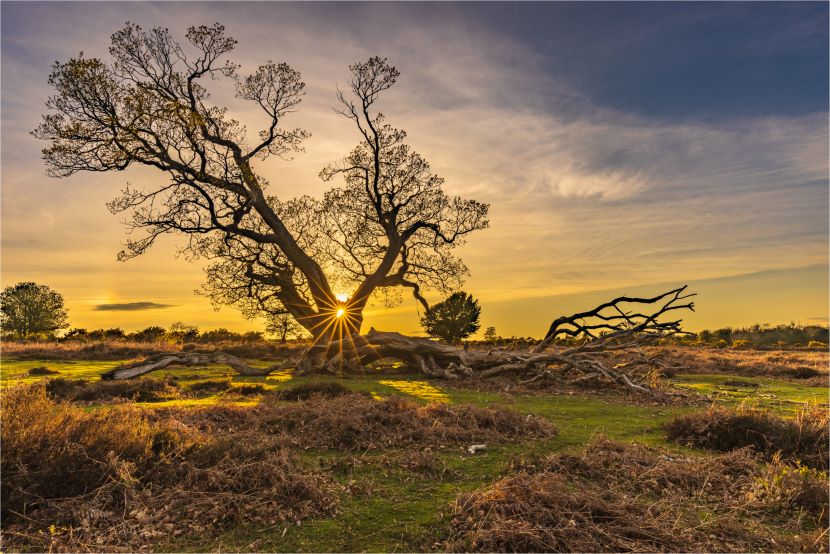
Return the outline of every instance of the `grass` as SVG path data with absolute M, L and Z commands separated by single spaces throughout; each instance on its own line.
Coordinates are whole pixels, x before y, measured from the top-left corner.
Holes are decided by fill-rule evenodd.
M 688 374 L 675 376 L 671 381 L 673 385 L 710 396 L 719 403 L 732 406 L 740 404 L 744 404 L 783 413 L 793 413 L 804 407 L 805 404 L 828 406 L 828 386 L 811 386 L 793 381 L 763 377 L 737 378 L 733 375 L 717 374 Z
M 253 550 L 264 551 L 419 551 L 436 548 L 451 519 L 450 504 L 458 495 L 487 487 L 502 476 L 511 460 L 565 451 L 576 451 L 599 435 L 625 442 L 634 442 L 699 456 L 705 453 L 666 442 L 663 426 L 675 417 L 696 410 L 692 406 L 631 404 L 622 397 L 575 393 L 548 395 L 511 395 L 453 387 L 448 383 L 377 372 L 365 376 L 337 380 L 353 391 L 370 393 L 375 399 L 402 395 L 424 404 L 431 402 L 501 407 L 546 418 L 559 428 L 557 437 L 514 444 L 490 444 L 487 451 L 470 457 L 461 449 L 434 453 L 445 471 L 441 476 L 425 475 L 388 462 L 389 458 L 406 454 L 404 449 L 365 453 L 308 450 L 299 454 L 299 463 L 309 469 L 328 468 L 341 487 L 352 492 L 342 495 L 340 508 L 334 516 L 305 520 L 300 526 L 290 522 L 277 525 L 242 523 L 211 539 L 171 537 L 154 548 L 161 551 Z M 733 374 L 679 374 L 670 380 L 676 386 L 711 396 L 714 403 L 731 406 L 746 403 L 777 413 L 790 414 L 806 403 L 827 404 L 827 387 L 809 386 L 792 380 L 741 376 L 742 385 L 726 384 L 738 380 Z M 156 372 L 153 377 L 174 377 L 184 388 L 203 381 L 229 378 L 232 385 L 259 384 L 269 391 L 333 380 L 320 377 L 294 377 L 288 372 L 262 377 L 242 377 L 223 365 L 198 368 L 182 368 Z M 0 387 L 43 380 L 51 376 L 31 376 L 26 373 L 31 367 L 46 366 L 65 378 L 91 380 L 121 362 L 105 361 L 82 361 L 4 360 L 0 366 Z M 257 396 L 243 397 L 221 392 L 197 397 L 141 404 L 152 408 L 202 406 L 218 404 L 252 405 L 259 401 Z M 274 362 L 261 361 L 251 364 L 265 366 Z

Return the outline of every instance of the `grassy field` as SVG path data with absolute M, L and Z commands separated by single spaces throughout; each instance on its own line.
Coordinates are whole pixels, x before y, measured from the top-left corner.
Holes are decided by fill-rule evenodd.
M 484 408 L 497 407 L 543 417 L 558 428 L 556 437 L 518 442 L 488 444 L 485 452 L 469 456 L 461 445 L 434 448 L 438 470 L 423 473 L 394 461 L 410 454 L 406 447 L 361 452 L 308 448 L 299 452 L 299 463 L 307 468 L 328 473 L 342 488 L 339 508 L 334 516 L 314 517 L 295 523 L 245 522 L 226 528 L 216 535 L 164 536 L 150 546 L 156 551 L 414 551 L 440 549 L 452 517 L 451 504 L 461 494 L 479 490 L 500 478 L 515 460 L 535 458 L 557 452 L 577 452 L 599 437 L 657 447 L 681 456 L 702 457 L 710 454 L 666 441 L 663 426 L 673 418 L 714 404 L 731 406 L 750 405 L 787 416 L 806 406 L 827 406 L 829 388 L 784 379 L 700 373 L 674 375 L 667 384 L 701 395 L 690 402 L 662 404 L 637 401 L 627 395 L 606 391 L 578 391 L 523 394 L 482 391 L 380 371 L 374 374 L 336 380 L 352 391 L 367 393 L 378 400 L 399 396 L 424 404 L 471 405 Z M 173 380 L 184 392 L 202 382 L 229 380 L 231 388 L 220 392 L 190 393 L 164 401 L 134 403 L 146 409 L 257 405 L 263 395 L 235 395 L 234 386 L 262 385 L 266 393 L 333 379 L 316 377 L 294 377 L 289 371 L 262 377 L 240 377 L 224 366 L 165 370 L 153 374 L 153 378 Z M 0 369 L 0 384 L 3 388 L 57 378 L 92 381 L 119 362 L 71 360 L 58 361 L 4 360 Z M 44 366 L 58 372 L 52 376 L 30 376 L 29 369 Z M 782 536 L 793 535 L 791 522 L 785 519 L 778 530 Z M 85 402 L 86 410 L 95 410 L 107 402 Z M 702 527 L 714 516 L 705 512 L 700 514 Z

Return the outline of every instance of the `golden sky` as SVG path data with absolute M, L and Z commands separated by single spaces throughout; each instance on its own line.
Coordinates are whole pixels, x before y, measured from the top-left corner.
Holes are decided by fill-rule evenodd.
M 221 21 L 240 43 L 233 57 L 246 70 L 270 59 L 287 62 L 302 72 L 309 93 L 288 125 L 305 127 L 313 136 L 293 161 L 268 160 L 258 167 L 280 197 L 321 193 L 328 187 L 316 176 L 322 167 L 346 154 L 357 141 L 350 124 L 332 112 L 337 84 L 346 82 L 348 64 L 378 54 L 389 57 L 403 75 L 380 106 L 392 124 L 409 132 L 409 142 L 445 180 L 447 193 L 491 203 L 491 228 L 475 234 L 459 252 L 473 273 L 464 288 L 481 300 L 483 326 L 494 325 L 503 336 L 542 335 L 553 317 L 593 306 L 608 296 L 622 292 L 651 294 L 689 282 L 698 294 L 698 312 L 686 319 L 690 328 L 787 322 L 826 323 L 828 314 L 828 132 L 826 99 L 817 108 L 782 85 L 778 97 L 754 98 L 752 90 L 724 89 L 722 95 L 741 94 L 745 100 L 725 103 L 723 98 L 658 94 L 660 82 L 648 87 L 654 97 L 631 93 L 629 100 L 608 94 L 608 87 L 630 90 L 632 80 L 652 78 L 676 59 L 720 55 L 641 34 L 656 44 L 638 43 L 620 29 L 596 34 L 607 39 L 604 51 L 562 22 L 564 8 L 514 6 L 507 21 L 491 8 L 471 6 L 345 5 L 282 4 L 2 3 L 2 286 L 26 279 L 48 284 L 65 295 L 73 326 L 91 328 L 118 326 L 130 330 L 182 321 L 205 328 L 261 329 L 261 322 L 245 320 L 231 308 L 214 311 L 207 300 L 193 294 L 203 280 L 199 265 L 175 257 L 177 237 L 168 237 L 143 257 L 121 264 L 114 259 L 125 237 L 123 225 L 104 206 L 124 185 L 149 186 L 159 178 L 148 168 L 113 174 L 81 174 L 59 180 L 46 177 L 39 152 L 43 145 L 27 133 L 37 125 L 49 92 L 46 81 L 51 63 L 78 54 L 105 57 L 109 36 L 129 19 L 146 27 L 162 24 L 181 34 L 187 25 Z M 415 301 L 407 298 L 398 308 L 371 307 L 364 326 L 412 333 L 419 330 Z M 826 44 L 826 36 L 806 33 L 786 29 L 745 56 L 775 60 L 774 47 L 806 52 Z M 618 76 L 610 70 L 613 52 L 630 52 L 620 63 L 655 65 L 652 73 Z M 521 29 L 543 16 L 562 26 L 567 45 L 549 44 L 555 34 Z M 662 44 L 668 58 L 655 61 L 637 54 Z M 233 111 L 252 128 L 257 124 L 250 111 Z M 706 91 L 720 84 L 724 76 L 713 75 Z M 664 25 L 681 25 L 666 13 Z M 127 303 L 134 309 L 100 309 Z M 815 68 L 826 84 L 826 67 Z

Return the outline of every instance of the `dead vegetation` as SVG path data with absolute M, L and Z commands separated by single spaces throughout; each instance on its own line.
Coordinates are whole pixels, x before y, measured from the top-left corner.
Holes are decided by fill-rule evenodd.
M 288 401 L 298 401 L 307 400 L 314 395 L 318 395 L 325 398 L 333 398 L 353 393 L 348 388 L 341 384 L 336 382 L 322 382 L 320 383 L 310 383 L 298 385 L 288 389 L 277 391 L 277 399 Z
M 232 394 L 245 396 L 266 394 L 269 390 L 259 384 L 248 384 L 234 385 L 231 379 L 218 379 L 201 381 L 184 386 L 174 377 L 167 377 L 163 379 L 153 378 L 144 378 L 128 381 L 93 381 L 58 377 L 45 380 L 44 385 L 47 393 L 52 399 L 81 403 L 105 403 L 127 401 L 151 403 L 202 397 L 215 394 Z
M 666 424 L 666 435 L 668 440 L 691 446 L 719 451 L 729 451 L 750 446 L 770 461 L 776 453 L 793 462 L 799 462 L 809 467 L 828 470 L 828 409 L 818 408 L 803 410 L 792 419 L 783 418 L 758 409 L 744 408 L 736 410 L 720 407 L 713 407 L 706 410 L 681 416 Z
M 281 437 L 249 432 L 210 436 L 173 419 L 151 420 L 135 408 L 121 407 L 91 412 L 49 399 L 43 386 L 15 387 L 3 393 L 2 460 L 2 510 L 4 547 L 13 550 L 68 551 L 135 551 L 181 535 L 209 536 L 237 522 L 260 523 L 267 526 L 288 525 L 310 515 L 331 514 L 337 507 L 336 487 L 328 478 L 299 465 Z
M 3 340 L 3 357 L 20 360 L 54 360 L 115 361 L 145 357 L 150 353 L 174 353 L 183 351 L 201 353 L 212 353 L 219 350 L 232 355 L 250 359 L 277 360 L 295 356 L 305 348 L 304 343 L 279 344 L 271 342 L 247 343 L 220 342 L 213 344 L 200 344 L 162 341 L 151 343 L 121 340 L 74 341 L 60 342 L 36 342 Z
M 826 386 L 829 382 L 830 357 L 827 350 L 816 351 L 768 350 L 737 350 L 666 346 L 648 347 L 647 352 L 651 356 L 659 356 L 667 367 L 677 368 L 675 372 L 686 373 L 721 373 L 751 377 L 766 377 L 791 379 L 800 381 L 807 385 Z
M 306 402 L 295 405 L 265 407 L 261 415 L 263 425 L 269 429 L 285 431 L 310 447 L 360 450 L 416 446 L 428 446 L 435 447 L 465 445 L 474 442 L 500 441 L 507 442 L 555 436 L 554 426 L 541 418 L 502 409 L 460 405 L 432 404 L 425 406 L 397 397 L 376 401 L 359 393 L 330 399 L 314 397 Z
M 183 398 L 182 391 L 178 383 L 171 379 L 157 379 L 147 378 L 130 381 L 115 382 L 107 381 L 92 381 L 76 380 L 60 377 L 46 380 L 45 389 L 48 395 L 54 399 L 81 402 L 104 402 L 119 399 L 130 400 L 138 402 L 158 402 Z
M 808 518 L 791 517 L 792 530 L 776 534 L 764 523 L 771 507 L 760 502 L 757 491 L 760 474 L 753 453 L 746 449 L 710 458 L 688 458 L 656 449 L 598 439 L 579 455 L 559 454 L 536 460 L 517 460 L 507 468 L 510 475 L 481 490 L 460 495 L 453 505 L 453 517 L 449 533 L 440 547 L 456 551 L 509 552 L 731 551 L 819 551 L 827 549 L 826 504 Z M 796 505 L 773 500 L 775 510 L 801 513 Z M 826 484 L 826 474 L 815 474 L 811 485 Z
M 2 514 L 4 547 L 10 550 L 69 551 L 141 551 L 177 537 L 207 538 L 241 522 L 271 527 L 291 525 L 301 518 L 334 513 L 342 488 L 329 477 L 298 462 L 295 454 L 310 447 L 364 452 L 392 447 L 400 451 L 387 462 L 410 473 L 438 478 L 449 471 L 432 449 L 464 446 L 474 441 L 509 442 L 554 435 L 555 429 L 543 420 L 504 410 L 442 405 L 423 406 L 397 398 L 379 402 L 359 393 L 327 398 L 316 392 L 306 401 L 283 403 L 273 396 L 257 407 L 218 406 L 200 409 L 167 408 L 143 411 L 139 407 L 122 405 L 91 411 L 52 398 L 47 392 L 47 383 L 9 388 L 2 393 Z M 134 385 L 141 381 L 105 384 Z
M 313 393 L 307 401 L 281 404 L 278 397 L 268 397 L 256 407 L 221 406 L 202 408 L 172 408 L 155 411 L 160 418 L 173 418 L 206 431 L 235 430 L 255 430 L 273 435 L 284 434 L 295 446 L 339 450 L 371 450 L 420 446 L 433 448 L 467 446 L 474 442 L 514 442 L 555 436 L 556 428 L 545 419 L 498 408 L 482 408 L 466 405 L 429 404 L 425 406 L 397 397 L 377 401 L 365 394 L 353 393 L 329 398 Z

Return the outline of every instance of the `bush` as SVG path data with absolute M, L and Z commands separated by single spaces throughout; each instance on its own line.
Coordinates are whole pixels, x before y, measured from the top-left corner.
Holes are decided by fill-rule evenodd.
M 53 375 L 59 373 L 58 371 L 49 369 L 49 368 L 44 366 L 30 368 L 27 372 L 28 375 L 33 376 Z
M 307 400 L 314 395 L 318 395 L 325 398 L 333 398 L 349 394 L 351 394 L 351 390 L 339 383 L 335 382 L 323 382 L 321 383 L 314 383 L 298 385 L 289 389 L 278 391 L 277 396 L 280 400 L 293 401 L 300 401 Z
M 828 513 L 828 496 L 827 473 L 806 467 L 798 463 L 794 466 L 783 462 L 780 455 L 775 455 L 762 476 L 756 480 L 749 494 L 751 504 L 774 512 L 785 512 L 794 508 L 803 509 L 815 516 L 817 524 L 826 521 Z
M 232 382 L 228 377 L 227 379 L 211 380 L 202 381 L 194 383 L 188 386 L 188 390 L 195 392 L 205 392 L 214 393 L 227 391 L 232 388 Z
M 140 465 L 148 459 L 152 453 L 154 430 L 136 411 L 106 409 L 94 412 L 86 412 L 80 408 L 65 404 L 57 404 L 48 397 L 44 386 L 17 386 L 4 391 L 2 397 L 2 472 L 2 509 L 4 515 L 10 512 L 25 513 L 28 505 L 42 498 L 59 498 L 80 495 L 99 487 L 117 475 L 121 460 L 128 459 L 133 464 Z
M 828 349 L 828 344 L 824 342 L 818 341 L 809 341 L 807 346 L 810 348 L 824 349 Z
M 178 383 L 170 379 L 143 378 L 119 381 L 91 381 L 75 380 L 59 377 L 46 381 L 45 390 L 53 399 L 80 401 L 99 401 L 120 398 L 140 402 L 158 402 L 182 398 Z
M 793 419 L 785 419 L 760 410 L 752 409 L 733 410 L 715 406 L 707 410 L 677 417 L 666 425 L 666 436 L 668 440 L 691 446 L 721 451 L 729 451 L 749 446 L 770 459 L 778 452 L 787 459 L 800 462 L 810 467 L 826 469 L 828 465 L 828 413 L 826 409 L 803 410 Z
M 187 534 L 202 540 L 231 524 L 242 522 L 276 525 L 283 521 L 293 523 L 306 516 L 332 514 L 338 500 L 328 479 L 298 465 L 282 437 L 249 431 L 240 433 L 224 432 L 210 437 L 174 419 L 152 413 L 153 420 L 135 407 L 119 407 L 92 412 L 48 398 L 44 384 L 9 388 L 2 393 L 2 426 L 0 466 L 4 548 L 13 551 L 87 551 L 91 549 L 113 551 L 145 551 L 166 537 Z
M 744 339 L 737 339 L 732 342 L 732 349 L 748 349 L 752 347 L 752 343 L 748 340 Z

